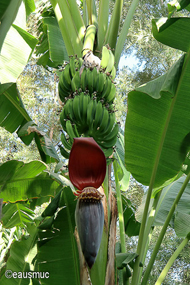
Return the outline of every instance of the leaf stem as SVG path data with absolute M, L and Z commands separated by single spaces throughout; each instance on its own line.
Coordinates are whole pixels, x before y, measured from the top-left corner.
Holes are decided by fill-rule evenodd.
M 167 228 L 175 210 L 178 203 L 188 183 L 190 179 L 190 173 L 189 173 L 186 178 L 178 194 L 175 199 L 173 204 L 169 212 L 165 222 L 163 226 L 159 236 L 157 242 L 155 246 L 150 260 L 147 267 L 142 281 L 142 285 L 143 285 L 147 284 L 148 278 L 153 265 L 157 254 L 159 250 L 161 244 Z
M 119 223 L 120 232 L 121 250 L 122 253 L 126 253 L 125 238 L 125 230 L 124 223 L 123 212 L 123 208 L 121 194 L 119 182 L 117 170 L 117 162 L 115 159 L 113 163 L 114 171 L 115 181 L 116 187 L 117 205 L 118 209 Z
M 89 25 L 92 25 L 92 0 L 88 0 L 86 1 L 88 14 Z
M 115 180 L 116 187 L 117 205 L 118 210 L 119 222 L 120 235 L 121 249 L 121 253 L 126 253 L 125 235 L 125 230 L 123 213 L 123 209 L 121 193 L 120 188 L 118 176 L 117 167 L 117 162 L 115 159 L 113 163 Z M 123 271 L 123 283 L 126 285 L 130 284 L 129 283 L 129 278 L 126 273 L 128 270 L 131 271 L 127 268 L 124 268 Z
M 187 235 L 187 236 L 181 243 L 171 257 L 162 271 L 160 275 L 155 284 L 156 285 L 161 285 L 169 270 L 180 253 L 188 242 L 190 238 L 190 235 Z

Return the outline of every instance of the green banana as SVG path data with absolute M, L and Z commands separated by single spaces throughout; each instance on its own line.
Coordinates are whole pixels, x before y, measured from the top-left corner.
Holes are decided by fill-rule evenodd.
M 69 92 L 65 90 L 61 87 L 60 82 L 58 85 L 58 89 L 59 97 L 62 102 L 65 102 L 65 98 L 69 96 Z
M 70 56 L 70 63 L 69 61 L 70 70 L 71 78 L 74 77 L 74 76 L 76 72 L 76 65 L 75 67 L 76 58 L 74 56 Z
M 69 136 L 69 139 L 72 144 L 73 144 L 73 141 L 76 136 L 73 130 L 73 128 L 70 120 L 67 120 L 66 123 L 66 131 Z
M 60 75 L 59 79 L 59 83 L 60 89 L 61 89 L 64 96 L 66 96 L 70 93 L 71 89 L 70 83 L 69 85 L 65 78 L 64 71 L 66 70 L 63 70 Z M 68 70 L 68 66 L 67 68 L 68 64 L 66 67 L 67 72 Z
M 109 58 L 107 66 L 105 70 L 105 73 L 110 73 L 112 70 L 114 65 L 115 59 L 115 58 L 110 48 L 109 53 Z
M 83 124 L 86 125 L 87 125 L 87 114 L 88 104 L 90 100 L 90 99 L 89 95 L 84 95 L 83 100 L 82 116 Z
M 66 131 L 66 121 L 69 119 L 73 119 L 74 116 L 72 108 L 73 100 L 74 99 L 69 99 L 64 106 L 62 111 L 60 115 L 60 121 L 62 126 L 65 131 Z
M 79 96 L 81 95 L 76 95 L 73 100 L 73 109 L 74 119 L 77 124 L 77 125 L 81 124 L 81 120 L 82 120 L 81 116 L 80 107 L 80 101 Z
M 101 133 L 104 129 L 105 131 L 105 129 L 108 125 L 109 121 L 109 114 L 108 110 L 104 107 L 103 108 L 103 115 L 101 123 L 99 126 L 98 131 L 99 132 Z
M 88 104 L 87 113 L 87 124 L 89 127 L 90 130 L 93 124 L 95 114 L 96 108 L 96 104 L 95 106 L 96 101 L 95 101 L 91 99 L 90 100 Z
M 78 71 L 80 69 L 83 63 L 83 59 L 81 58 L 77 58 L 75 61 L 75 67 Z
M 71 77 L 70 70 L 70 66 L 71 65 L 67 64 L 64 69 L 62 73 L 63 73 L 64 80 L 66 87 L 67 85 L 70 90 L 71 86 Z
M 102 104 L 99 100 L 96 106 L 96 109 L 94 121 L 93 127 L 94 131 L 96 131 L 100 124 L 102 120 L 103 114 L 103 110 L 104 112 Z
M 103 69 L 106 69 L 109 61 L 110 55 L 109 51 L 106 46 L 103 46 L 102 51 L 102 57 L 100 65 Z
M 101 97 L 101 94 L 104 88 L 104 86 L 106 82 L 106 74 L 102 72 L 99 72 L 97 81 L 96 82 L 96 86 L 97 96 L 100 97 Z
M 61 141 L 65 148 L 69 150 L 71 150 L 72 145 L 70 144 L 66 138 L 65 134 L 63 132 L 61 135 Z
M 99 74 L 96 67 L 94 67 L 92 71 L 93 77 L 93 92 L 96 91 L 96 85 L 99 75 Z
M 111 156 L 113 152 L 113 148 L 112 147 L 104 150 L 103 149 L 105 156 L 106 157 L 110 157 Z
M 106 98 L 106 100 L 110 105 L 112 103 L 115 97 L 116 89 L 114 82 L 113 84 L 112 82 L 110 91 Z
M 81 87 L 81 82 L 80 78 L 79 71 L 76 71 L 76 72 L 73 78 L 72 79 L 71 84 L 71 88 L 73 92 L 79 91 L 79 90 Z
M 74 134 L 75 134 L 75 137 L 80 137 L 76 124 L 73 124 L 72 126 Z
M 64 147 L 60 146 L 59 148 L 60 148 L 61 155 L 67 159 L 69 159 L 70 154 L 68 154 L 70 153 L 66 151 Z
M 109 94 L 111 90 L 112 84 L 112 82 L 108 76 L 106 76 L 106 82 L 105 82 L 103 90 L 101 94 L 101 97 L 104 98 L 104 101 L 107 102 L 107 97 Z
M 86 91 L 87 87 L 86 76 L 86 72 L 87 72 L 86 68 L 85 68 L 82 73 L 81 76 L 81 85 L 82 91 Z
M 89 69 L 87 69 L 86 74 L 87 89 L 88 89 L 90 94 L 92 94 L 94 89 L 93 88 L 93 72 Z
M 112 68 L 110 76 L 112 80 L 114 80 L 116 75 L 116 69 L 114 65 L 113 68 Z
M 116 123 L 112 131 L 111 131 L 109 135 L 107 135 L 106 139 L 103 140 L 102 145 L 104 147 L 108 148 L 115 145 L 115 144 L 117 140 L 117 136 L 119 129 L 119 127 L 117 123 Z
M 109 121 L 107 127 L 102 130 L 100 135 L 102 139 L 103 140 L 107 138 L 107 134 L 108 136 L 112 130 L 114 126 L 116 121 L 115 114 L 116 113 L 109 113 Z

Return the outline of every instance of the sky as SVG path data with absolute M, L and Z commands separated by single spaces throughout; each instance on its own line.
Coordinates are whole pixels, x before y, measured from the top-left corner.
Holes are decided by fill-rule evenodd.
M 138 65 L 139 61 L 136 57 L 135 54 L 135 50 L 134 52 L 127 56 L 123 55 L 124 56 L 121 56 L 119 63 L 119 70 L 120 70 L 124 67 L 129 67 L 127 68 L 135 70 L 138 69 L 139 71 L 139 67 Z M 142 61 L 142 64 L 140 68 L 140 70 L 143 69 L 143 65 L 144 65 L 145 61 L 144 62 L 144 63 Z

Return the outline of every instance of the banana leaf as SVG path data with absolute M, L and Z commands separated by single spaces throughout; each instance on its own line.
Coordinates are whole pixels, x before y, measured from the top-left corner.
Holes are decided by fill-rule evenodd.
M 5 128 L 8 131 L 12 133 L 27 122 L 32 120 L 25 109 L 23 104 L 18 90 L 16 86 L 16 83 L 7 83 L 5 84 L 0 84 L 0 126 Z M 32 137 L 27 138 L 30 144 Z
M 74 233 L 75 227 L 74 212 L 75 212 L 76 201 L 72 192 L 69 187 L 63 189 L 61 202 L 59 206 L 61 208 L 56 217 L 54 221 L 52 230 L 48 230 L 39 231 L 39 235 L 38 248 L 37 255 L 35 261 L 36 267 L 35 271 L 45 272 L 49 272 L 49 278 L 45 280 L 41 279 L 42 284 L 71 284 L 76 285 L 80 284 L 80 274 L 78 252 L 77 245 L 75 239 Z
M 1 51 L 0 58 L 0 82 L 1 84 L 9 82 L 15 82 L 18 77 L 23 70 L 29 59 L 36 45 L 37 41 L 34 37 L 25 31 L 26 27 L 26 15 L 25 8 L 23 2 L 20 6 L 21 1 L 11 1 L 5 12 L 3 16 L 2 22 L 0 26 L 0 47 Z M 12 21 L 14 21 L 14 25 L 11 27 Z M 17 16 L 15 20 L 16 14 Z
M 0 283 L 3 284 L 7 285 L 14 284 L 29 284 L 30 279 L 26 278 L 21 278 L 22 275 L 20 275 L 20 279 L 18 275 L 23 273 L 24 272 L 32 272 L 33 268 L 32 261 L 34 257 L 36 254 L 36 246 L 38 229 L 34 223 L 32 224 L 27 226 L 28 235 L 23 235 L 21 240 L 17 241 L 16 242 L 15 240 L 11 246 L 10 253 L 8 254 L 8 258 L 5 269 L 3 268 L 1 273 Z M 18 278 L 17 276 L 12 274 L 17 274 Z
M 13 203 L 7 203 L 9 204 L 5 204 L 3 208 L 3 217 L 1 221 L 3 223 L 3 227 L 7 228 L 11 228 L 15 226 L 23 226 L 28 223 L 33 223 L 34 217 L 34 211 L 31 210 L 26 204 L 27 203 L 17 203 L 11 204 Z
M 158 187 L 179 173 L 185 159 L 190 146 L 190 118 L 189 114 L 190 106 L 190 83 L 189 79 L 190 75 L 190 53 L 185 56 L 182 56 L 174 66 L 164 75 L 144 85 L 129 93 L 128 100 L 128 114 L 126 119 L 125 132 L 125 160 L 127 168 L 138 181 L 145 185 L 149 185 L 152 178 L 154 181 L 154 187 Z
M 29 163 L 24 164 L 24 163 L 20 161 L 13 160 L 5 163 L 0 166 L 0 198 L 5 202 L 11 202 L 13 203 L 17 201 L 21 201 L 30 199 L 35 198 L 46 197 L 50 197 L 54 196 L 59 189 L 60 183 L 56 182 L 57 181 L 52 180 L 48 173 L 42 171 L 46 170 L 46 165 L 39 161 L 33 161 Z
M 169 17 L 171 17 L 175 11 L 179 11 L 185 8 L 188 10 L 190 9 L 190 7 L 189 0 L 174 0 L 176 1 L 171 1 L 167 4 L 168 6 Z
M 159 200 L 155 214 L 154 223 L 155 226 L 163 226 L 164 224 L 170 209 L 185 180 L 186 176 L 183 176 L 163 189 Z M 185 238 L 190 231 L 190 210 L 189 206 L 190 202 L 190 184 L 189 182 L 176 208 L 173 218 L 170 223 L 170 225 L 175 228 L 174 229 L 178 237 L 183 238 Z
M 187 52 L 189 51 L 190 43 L 190 27 L 189 29 L 190 23 L 190 18 L 184 17 L 180 17 L 182 18 L 169 18 L 171 19 L 166 18 L 162 18 L 158 20 L 156 19 L 152 20 L 152 29 L 153 35 L 157 41 L 158 41 L 168 46 Z

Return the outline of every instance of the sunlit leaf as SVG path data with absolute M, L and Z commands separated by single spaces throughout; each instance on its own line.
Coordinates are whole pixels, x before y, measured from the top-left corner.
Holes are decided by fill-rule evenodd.
M 33 222 L 34 212 L 27 207 L 27 205 L 19 203 L 12 204 L 8 203 L 10 204 L 6 204 L 3 208 L 3 215 L 2 222 L 4 227 L 6 228 L 10 228 L 16 226 L 22 226 L 28 223 L 32 223 Z
M 128 111 L 125 128 L 125 160 L 127 168 L 138 181 L 145 185 L 149 185 L 153 172 L 156 174 L 154 187 L 160 187 L 165 181 L 170 179 L 178 174 L 186 157 L 190 144 L 190 131 L 189 127 L 190 123 L 189 111 L 190 107 L 190 83 L 189 79 L 190 75 L 190 55 L 188 54 L 184 59 L 183 55 L 178 62 L 164 75 L 155 80 L 143 85 L 135 90 L 129 93 L 128 98 Z
M 6 269 L 9 273 L 14 272 L 19 273 L 32 271 L 32 265 L 31 263 L 36 253 L 36 246 L 38 229 L 37 228 L 33 223 L 32 225 L 28 225 L 27 229 L 29 233 L 27 236 L 23 235 L 22 239 L 13 243 L 10 250 L 10 255 L 6 264 Z M 21 284 L 21 278 L 12 278 L 10 279 L 5 277 L 5 275 L 2 275 L 0 279 L 0 284 L 11 285 L 10 280 L 14 280 L 14 284 Z M 24 279 L 27 280 L 29 279 Z
M 43 172 L 46 168 L 45 164 L 39 161 L 33 161 L 29 163 L 24 164 L 23 162 L 14 160 L 13 161 L 9 161 L 5 163 L 0 166 L 0 198 L 3 198 L 4 202 L 13 202 L 35 198 L 42 197 L 50 196 L 54 196 L 60 184 L 55 181 L 51 179 L 48 173 Z
M 34 37 L 25 31 L 26 25 L 26 16 L 24 4 L 21 4 L 16 18 L 14 22 L 14 26 L 10 27 L 2 46 L 0 58 L 0 82 L 3 83 L 11 82 L 15 82 L 17 78 L 23 70 L 29 59 L 31 54 L 34 49 L 36 45 L 37 41 Z M 14 7 L 11 8 L 15 14 Z M 3 24 L 3 22 L 0 26 L 0 31 Z M 9 17 L 9 15 L 6 16 Z

